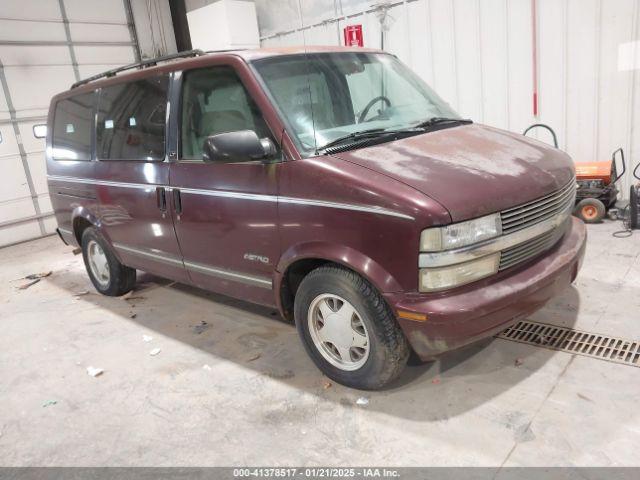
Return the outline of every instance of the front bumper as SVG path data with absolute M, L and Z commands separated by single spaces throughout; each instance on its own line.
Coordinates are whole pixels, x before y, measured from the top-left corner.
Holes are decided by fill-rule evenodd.
M 580 219 L 572 218 L 570 227 L 560 241 L 542 256 L 514 269 L 513 273 L 505 272 L 497 278 L 490 278 L 446 292 L 435 294 L 405 293 L 384 295 L 394 311 L 402 310 L 418 314 L 426 314 L 426 321 L 416 321 L 398 318 L 399 323 L 417 355 L 424 360 L 430 359 L 439 354 L 496 334 L 538 309 L 551 298 L 566 288 L 575 278 L 582 263 L 586 242 L 586 227 Z

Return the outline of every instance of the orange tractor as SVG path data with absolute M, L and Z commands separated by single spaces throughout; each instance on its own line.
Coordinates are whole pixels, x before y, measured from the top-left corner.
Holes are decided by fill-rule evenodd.
M 610 160 L 591 162 L 575 162 L 577 187 L 576 204 L 573 214 L 581 219 L 586 223 L 595 223 L 600 222 L 611 208 L 615 206 L 618 192 L 616 184 L 626 170 L 625 157 L 621 147 L 614 151 Z M 544 128 L 551 133 L 555 147 L 559 148 L 555 132 L 548 126 L 544 124 L 533 124 L 523 132 L 524 136 L 532 129 L 538 127 Z M 622 167 L 620 173 L 617 172 L 616 161 L 619 158 Z

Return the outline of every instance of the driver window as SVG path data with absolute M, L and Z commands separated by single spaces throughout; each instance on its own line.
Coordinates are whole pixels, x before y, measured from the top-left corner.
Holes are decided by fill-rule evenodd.
M 181 115 L 181 159 L 202 160 L 204 140 L 209 136 L 220 133 L 243 130 L 254 130 L 260 139 L 269 135 L 268 129 L 257 106 L 244 87 L 237 75 L 231 67 L 213 67 L 185 72 L 183 83 Z

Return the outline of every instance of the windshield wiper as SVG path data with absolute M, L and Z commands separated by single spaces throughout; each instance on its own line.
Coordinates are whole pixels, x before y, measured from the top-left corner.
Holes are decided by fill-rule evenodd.
M 349 140 L 355 140 L 363 138 L 373 138 L 382 135 L 393 133 L 392 131 L 389 131 L 384 128 L 374 128 L 372 129 L 364 130 L 351 133 L 337 138 L 327 143 L 322 146 L 317 148 L 317 152 L 327 149 L 331 147 L 345 142 Z
M 316 149 L 316 154 L 329 148 L 346 142 L 366 138 L 372 138 L 390 135 L 409 133 L 407 134 L 424 132 L 428 128 L 439 124 L 448 123 L 469 124 L 474 122 L 469 119 L 459 119 L 440 117 L 433 117 L 427 120 L 406 128 L 396 129 L 391 130 L 383 128 L 375 128 L 354 132 L 337 138 L 321 146 Z
M 440 124 L 448 123 L 469 124 L 473 123 L 473 121 L 469 119 L 461 119 L 442 117 L 433 117 L 425 121 L 421 122 L 414 126 L 414 128 L 428 128 Z

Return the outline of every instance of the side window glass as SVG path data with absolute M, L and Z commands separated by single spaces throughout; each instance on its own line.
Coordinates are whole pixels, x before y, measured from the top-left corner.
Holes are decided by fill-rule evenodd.
M 52 148 L 52 155 L 55 160 L 82 160 L 87 161 L 91 160 L 91 141 L 93 126 L 93 109 L 95 98 L 95 92 L 75 96 L 59 101 L 56 105 L 54 114 Z
M 260 139 L 269 135 L 269 131 L 257 106 L 244 87 L 239 78 L 231 67 L 214 67 L 186 72 L 184 76 L 181 107 L 181 158 L 202 160 L 204 140 L 209 136 L 220 133 L 243 130 L 254 130 Z
M 99 94 L 96 142 L 96 152 L 99 160 L 139 160 L 154 161 L 163 160 L 165 155 L 165 126 L 168 79 L 166 75 L 103 88 Z

